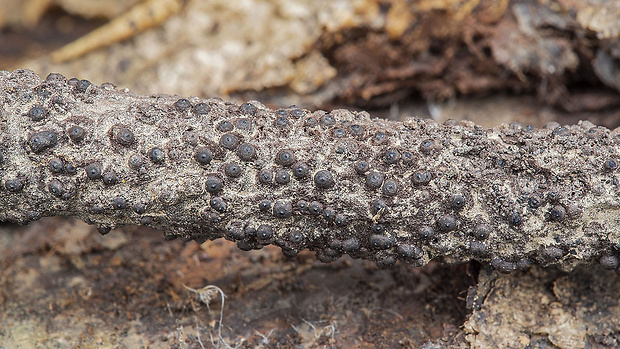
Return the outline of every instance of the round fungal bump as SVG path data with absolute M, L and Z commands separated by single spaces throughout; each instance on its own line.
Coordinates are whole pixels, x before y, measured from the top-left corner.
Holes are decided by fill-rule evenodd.
M 234 120 L 234 124 L 236 128 L 242 130 L 247 131 L 251 131 L 253 128 L 253 120 L 250 118 L 239 118 Z
M 343 214 L 337 214 L 334 219 L 334 223 L 338 226 L 342 227 L 347 225 L 348 223 L 348 217 Z
M 36 122 L 39 121 L 43 120 L 47 117 L 48 113 L 48 112 L 45 108 L 40 105 L 34 105 L 28 112 L 28 116 L 31 120 Z
M 211 193 L 211 194 L 219 192 L 222 188 L 223 184 L 221 179 L 218 177 L 214 176 L 210 176 L 206 179 L 205 183 L 205 187 L 207 192 Z
M 443 215 L 438 221 L 439 229 L 444 232 L 447 232 L 455 230 L 457 225 L 456 219 L 451 215 Z
M 282 249 L 282 253 L 285 257 L 290 258 L 294 258 L 298 255 L 299 251 L 297 251 L 297 250 L 282 246 L 281 249 Z
M 322 125 L 320 126 L 328 127 L 333 126 L 336 122 L 336 121 L 333 115 L 330 114 L 326 114 L 321 117 L 319 123 Z
M 263 244 L 267 244 L 271 242 L 273 238 L 273 232 L 274 234 L 272 227 L 268 225 L 260 225 L 257 229 L 256 234 L 256 238 L 259 243 Z
M 566 209 L 561 205 L 557 205 L 553 207 L 549 213 L 549 218 L 553 221 L 558 221 L 556 222 L 563 221 L 566 217 Z
M 609 171 L 613 171 L 617 169 L 618 168 L 618 164 L 616 160 L 612 159 L 609 159 L 605 161 L 604 166 L 605 170 Z
M 206 165 L 210 163 L 213 159 L 213 155 L 211 151 L 207 148 L 205 147 L 201 147 L 195 150 L 194 157 L 195 161 L 202 165 Z
M 400 185 L 396 180 L 392 179 L 386 179 L 383 184 L 382 191 L 383 195 L 388 196 L 393 196 L 397 195 L 400 189 Z
M 346 136 L 346 131 L 340 128 L 337 128 L 333 129 L 332 133 L 335 138 L 341 138 Z
M 234 128 L 233 124 L 231 122 L 227 121 L 222 121 L 216 126 L 217 130 L 221 132 L 229 132 L 233 130 Z
M 528 206 L 533 209 L 536 209 L 541 206 L 542 202 L 543 202 L 541 198 L 539 196 L 535 195 L 533 196 L 531 196 L 528 200 Z
M 300 200 L 296 203 L 296 207 L 298 211 L 302 213 L 306 213 L 306 212 L 308 208 L 308 202 L 304 200 Z
M 122 210 L 127 208 L 127 204 L 126 200 L 122 197 L 119 196 L 119 197 L 114 198 L 112 202 L 112 205 L 115 210 Z
M 381 200 L 373 200 L 370 205 L 370 210 L 373 215 L 376 215 L 385 211 L 386 209 L 387 211 L 387 206 L 385 202 Z
M 39 153 L 47 149 L 55 146 L 58 142 L 58 138 L 56 132 L 52 131 L 43 131 L 32 134 L 29 138 L 28 143 L 31 149 L 35 153 Z
M 370 167 L 369 163 L 366 161 L 358 161 L 353 165 L 354 167 L 355 172 L 360 175 L 364 175 L 365 173 L 369 171 Z
M 321 214 L 323 211 L 323 206 L 320 202 L 316 201 L 312 201 L 309 205 L 308 208 L 308 212 L 313 215 L 317 216 Z
M 305 112 L 303 109 L 295 108 L 290 111 L 290 115 L 295 118 L 298 119 L 304 116 L 305 116 Z
M 138 214 L 144 214 L 146 211 L 146 206 L 145 204 L 141 202 L 138 202 L 134 204 L 133 207 L 134 212 Z
M 286 116 L 279 115 L 276 119 L 275 122 L 275 126 L 282 129 L 283 128 L 285 128 L 288 124 L 288 120 Z
M 48 190 L 53 196 L 58 197 L 62 197 L 64 193 L 64 185 L 59 180 L 55 179 L 52 179 L 48 184 Z
M 209 215 L 208 223 L 213 226 L 220 224 L 222 219 L 220 214 L 216 212 L 210 212 Z
M 423 171 L 418 171 L 413 174 L 411 178 L 414 185 L 425 185 L 429 183 L 432 177 L 430 172 L 425 170 Z
M 433 152 L 438 146 L 437 142 L 433 139 L 425 139 L 420 143 L 420 147 L 419 148 L 421 152 L 428 155 L 429 154 Z
M 342 242 L 340 239 L 334 238 L 328 243 L 329 248 L 336 250 L 342 250 Z
M 236 178 L 240 177 L 243 171 L 241 166 L 239 164 L 232 162 L 233 163 L 226 164 L 224 169 L 225 175 L 231 178 Z
M 109 226 L 105 225 L 99 225 L 97 229 L 97 230 L 102 236 L 108 234 L 111 230 L 111 228 Z
M 409 164 L 414 160 L 414 157 L 412 153 L 408 151 L 404 151 L 403 153 L 402 151 L 402 156 L 401 158 L 403 163 L 408 165 Z
M 278 218 L 283 219 L 289 218 L 292 214 L 293 209 L 291 203 L 287 201 L 276 201 L 274 205 L 273 206 L 273 213 L 274 217 Z
M 310 171 L 309 165 L 307 163 L 303 162 L 298 162 L 294 164 L 292 168 L 293 174 L 297 179 L 302 179 L 308 176 Z
M 390 149 L 387 149 L 383 157 L 384 162 L 388 164 L 394 164 L 398 162 L 401 158 L 401 154 L 398 150 L 393 148 L 388 148 Z
M 232 226 L 234 227 L 227 228 L 226 236 L 228 240 L 237 241 L 243 240 L 245 238 L 245 234 L 243 230 L 241 228 Z
M 275 182 L 280 185 L 284 185 L 289 183 L 290 181 L 290 175 L 288 171 L 283 169 L 281 169 L 277 171 L 275 175 Z
M 248 143 L 242 143 L 237 150 L 237 154 L 241 161 L 251 161 L 255 159 L 256 157 L 256 148 L 252 145 Z
M 288 235 L 288 240 L 294 244 L 299 245 L 303 243 L 305 239 L 303 234 L 299 229 L 295 229 L 291 231 L 290 231 Z
M 187 99 L 181 98 L 182 99 L 178 99 L 173 105 L 176 110 L 181 113 L 187 112 L 191 107 L 191 104 Z
M 115 127 L 113 134 L 113 140 L 118 144 L 122 146 L 127 147 L 131 146 L 135 141 L 135 137 L 133 133 L 129 128 L 125 127 Z
M 118 181 L 118 177 L 114 171 L 110 170 L 105 172 L 102 174 L 102 180 L 104 184 L 109 186 L 112 185 L 116 184 Z
M 387 139 L 387 135 L 385 132 L 379 131 L 374 134 L 373 140 L 376 144 L 380 144 L 386 141 Z
M 199 133 L 196 131 L 189 130 L 183 134 L 183 141 L 192 146 L 196 146 L 200 140 Z
M 506 274 L 513 272 L 516 268 L 516 264 L 513 262 L 507 261 L 499 258 L 495 258 L 491 260 L 491 265 L 497 270 L 501 273 Z
M 323 218 L 329 221 L 333 221 L 334 220 L 336 216 L 336 212 L 333 208 L 329 207 L 328 207 L 323 210 Z
M 76 173 L 77 173 L 77 169 L 73 164 L 69 163 L 67 163 L 66 165 L 65 163 L 64 170 L 65 172 L 72 175 Z
M 365 182 L 367 187 L 371 189 L 378 189 L 383 184 L 384 178 L 384 174 L 376 171 L 372 171 L 366 176 L 366 180 Z
M 307 117 L 309 118 L 306 118 L 304 123 L 306 127 L 313 127 L 317 125 L 318 123 L 316 119 L 317 118 L 311 117 Z
M 227 207 L 227 206 L 225 202 L 222 198 L 218 197 L 212 197 L 210 201 L 210 206 L 215 210 L 222 213 L 226 211 Z
M 87 80 L 79 80 L 75 85 L 75 90 L 78 92 L 83 93 L 87 91 L 87 89 L 91 86 L 91 82 Z
M 155 147 L 151 149 L 150 149 L 148 153 L 148 156 L 151 162 L 158 164 L 163 162 L 165 158 L 165 153 L 161 148 Z
M 466 203 L 466 199 L 463 195 L 459 194 L 453 194 L 450 199 L 450 204 L 452 208 L 456 210 L 460 210 L 464 207 Z
M 253 116 L 255 115 L 257 111 L 257 107 L 250 103 L 246 102 L 247 103 L 243 103 L 239 108 L 239 111 L 241 114 Z
M 570 135 L 570 130 L 567 128 L 563 126 L 559 126 L 552 131 L 552 133 L 554 136 L 565 137 L 569 135 Z
M 342 250 L 347 253 L 353 253 L 360 249 L 360 245 L 359 241 L 355 238 L 350 238 L 348 239 L 343 241 L 342 246 Z
M 491 227 L 487 224 L 483 223 L 475 226 L 473 232 L 474 237 L 479 240 L 484 240 L 488 238 L 491 232 Z
M 141 155 L 137 154 L 133 154 L 129 157 L 128 161 L 128 165 L 131 169 L 136 170 L 140 169 L 144 164 L 144 159 Z
M 306 211 L 308 208 L 308 201 L 304 200 L 299 200 L 295 205 L 298 211 L 302 213 L 306 213 Z
M 381 269 L 386 269 L 391 267 L 395 265 L 397 261 L 396 260 L 393 256 L 389 255 L 381 257 L 381 258 L 376 260 L 376 265 Z
M 239 144 L 240 142 L 239 137 L 236 135 L 232 133 L 227 133 L 221 136 L 219 144 L 224 148 L 230 150 L 235 150 Z
M 31 222 L 37 221 L 43 217 L 39 211 L 29 210 L 26 214 L 27 220 Z
M 424 251 L 420 248 L 416 246 L 410 245 L 400 245 L 397 249 L 397 255 L 402 259 L 407 261 L 410 260 L 417 260 L 423 257 Z
M 357 137 L 363 136 L 365 132 L 364 133 L 364 129 L 361 125 L 355 124 L 354 124 L 350 126 L 349 129 L 351 132 L 351 134 Z
M 370 231 L 371 231 L 376 234 L 381 234 L 385 233 L 385 226 L 382 224 L 374 224 L 370 227 Z
M 275 160 L 276 164 L 286 167 L 292 166 L 296 161 L 295 154 L 290 150 L 286 149 L 284 150 L 280 150 L 276 155 Z
M 247 241 L 238 241 L 236 244 L 239 249 L 243 251 L 250 251 L 254 249 L 255 248 L 254 244 L 251 243 Z
M 49 162 L 49 167 L 52 173 L 61 173 L 64 169 L 64 164 L 62 160 L 58 158 L 51 158 Z
M 369 241 L 370 245 L 375 249 L 380 250 L 384 250 L 389 249 L 393 247 L 393 242 L 391 239 L 384 235 L 376 234 L 374 234 L 370 236 Z
M 512 213 L 508 218 L 510 225 L 515 226 L 520 226 L 523 222 L 522 216 L 518 213 Z
M 333 176 L 330 171 L 326 170 L 321 170 L 314 174 L 314 183 L 317 188 L 322 189 L 327 189 L 332 188 L 335 184 L 335 182 Z
M 487 245 L 480 241 L 474 240 L 475 241 L 470 241 L 469 246 L 469 252 L 474 256 L 479 257 L 483 257 L 487 256 L 488 250 L 488 249 Z
M 211 107 L 207 104 L 202 102 L 197 104 L 193 107 L 192 112 L 197 115 L 206 115 L 211 111 Z
M 424 225 L 419 228 L 417 233 L 420 238 L 424 239 L 428 239 L 432 238 L 435 234 L 435 230 L 431 227 L 427 225 Z
M 533 263 L 533 262 L 530 258 L 526 257 L 517 261 L 516 264 L 517 270 L 524 271 L 530 269 Z
M 258 205 L 260 211 L 263 212 L 268 212 L 271 210 L 272 204 L 271 200 L 262 200 Z
M 89 179 L 94 180 L 101 178 L 102 169 L 100 164 L 96 163 L 93 163 L 86 166 L 85 169 L 86 174 Z
M 540 256 L 543 260 L 544 261 L 549 262 L 553 262 L 559 260 L 564 255 L 564 251 L 558 247 L 554 246 L 550 246 L 543 248 L 540 252 Z
M 273 183 L 273 179 L 274 175 L 273 171 L 268 169 L 262 169 L 258 174 L 258 181 L 263 184 L 267 185 L 271 185 Z
M 51 73 L 47 75 L 45 81 L 49 83 L 57 83 L 64 84 L 68 81 L 67 80 L 62 74 L 56 73 Z

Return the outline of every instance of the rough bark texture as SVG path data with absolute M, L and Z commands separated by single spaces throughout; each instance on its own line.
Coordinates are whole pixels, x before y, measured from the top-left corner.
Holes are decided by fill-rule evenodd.
M 487 130 L 467 122 L 441 124 L 416 118 L 401 122 L 371 119 L 367 113 L 342 110 L 312 112 L 295 108 L 273 111 L 256 102 L 235 105 L 218 100 L 185 99 L 168 95 L 142 96 L 114 89 L 113 85 L 94 86 L 89 83 L 52 74 L 44 81 L 31 71 L 0 72 L 2 146 L 0 220 L 24 223 L 46 216 L 71 216 L 99 225 L 101 233 L 125 224 L 141 224 L 163 230 L 166 237 L 202 241 L 224 237 L 235 242 L 244 250 L 275 244 L 289 257 L 306 248 L 316 251 L 320 261 L 332 261 L 344 254 L 375 261 L 380 266 L 390 266 L 400 259 L 422 266 L 435 257 L 450 263 L 478 259 L 506 273 L 535 263 L 572 269 L 575 265 L 600 259 L 602 266 L 612 269 L 618 266 L 616 247 L 620 241 L 617 191 L 618 133 L 586 122 L 573 126 L 550 125 L 540 130 L 515 124 Z

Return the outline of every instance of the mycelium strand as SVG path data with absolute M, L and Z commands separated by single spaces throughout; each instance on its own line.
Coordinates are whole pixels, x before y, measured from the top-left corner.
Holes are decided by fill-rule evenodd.
M 166 95 L 141 96 L 109 85 L 95 86 L 85 80 L 69 79 L 53 73 L 44 80 L 29 70 L 0 71 L 0 220 L 23 224 L 48 216 L 71 216 L 99 226 L 101 234 L 121 225 L 144 225 L 162 230 L 166 238 L 203 241 L 222 237 L 236 242 L 242 250 L 257 249 L 269 244 L 279 245 L 286 256 L 294 256 L 303 249 L 315 250 L 318 259 L 326 263 L 345 255 L 374 261 L 383 268 L 400 260 L 422 266 L 432 259 L 453 263 L 474 259 L 489 263 L 503 273 L 537 264 L 568 268 L 598 260 L 607 269 L 617 269 L 620 244 L 620 204 L 617 174 L 620 145 L 620 133 L 585 122 L 570 126 L 551 124 L 541 130 L 515 123 L 487 130 L 468 121 L 439 124 L 431 120 L 412 118 L 399 122 L 371 118 L 368 113 L 344 110 L 310 111 L 294 107 L 272 110 L 255 101 L 239 105 L 216 99 L 183 98 Z

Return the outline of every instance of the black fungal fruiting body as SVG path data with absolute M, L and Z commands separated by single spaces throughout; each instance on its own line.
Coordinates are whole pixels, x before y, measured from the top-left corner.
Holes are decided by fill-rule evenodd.
M 620 251 L 620 199 L 616 167 L 620 154 L 620 131 L 603 130 L 586 121 L 573 126 L 533 129 L 515 124 L 487 130 L 467 121 L 439 124 L 430 120 L 411 119 L 401 122 L 373 119 L 366 113 L 342 110 L 310 112 L 295 108 L 272 111 L 256 101 L 239 106 L 216 99 L 180 98 L 171 96 L 147 97 L 75 80 L 73 85 L 57 74 L 44 81 L 28 70 L 0 71 L 0 220 L 24 224 L 44 216 L 72 216 L 97 225 L 101 234 L 121 225 L 140 224 L 163 230 L 167 238 L 202 241 L 223 237 L 235 241 L 244 251 L 276 243 L 288 257 L 305 248 L 314 250 L 321 261 L 330 262 L 345 254 L 374 261 L 385 268 L 400 260 L 422 266 L 433 258 L 452 263 L 474 259 L 487 262 L 503 272 L 523 269 L 534 263 L 572 268 L 577 264 L 598 261 L 607 269 L 618 269 Z M 64 109 L 54 108 L 55 101 L 63 101 Z M 44 96 L 36 93 L 41 87 L 50 92 Z

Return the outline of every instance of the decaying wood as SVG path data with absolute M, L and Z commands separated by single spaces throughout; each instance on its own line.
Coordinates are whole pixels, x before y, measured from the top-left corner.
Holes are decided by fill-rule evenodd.
M 143 96 L 115 89 L 110 83 L 97 87 L 86 81 L 51 74 L 43 81 L 30 70 L 0 71 L 1 183 L 0 220 L 23 224 L 47 216 L 71 216 L 99 226 L 102 233 L 126 224 L 142 224 L 162 230 L 166 237 L 202 241 L 223 237 L 235 241 L 241 249 L 257 249 L 269 244 L 279 245 L 288 257 L 306 248 L 315 250 L 320 261 L 329 262 L 345 254 L 374 261 L 384 268 L 401 260 L 422 266 L 433 258 L 452 263 L 478 259 L 504 272 L 530 267 L 532 263 L 570 268 L 597 260 L 609 270 L 618 267 L 617 247 L 620 241 L 617 167 L 620 133 L 585 122 L 570 126 L 551 124 L 540 130 L 514 123 L 487 130 L 468 122 L 438 124 L 434 121 L 414 118 L 401 122 L 372 119 L 368 113 L 343 110 L 313 112 L 296 108 L 271 110 L 256 101 L 238 105 L 215 99 L 182 98 L 168 95 Z

